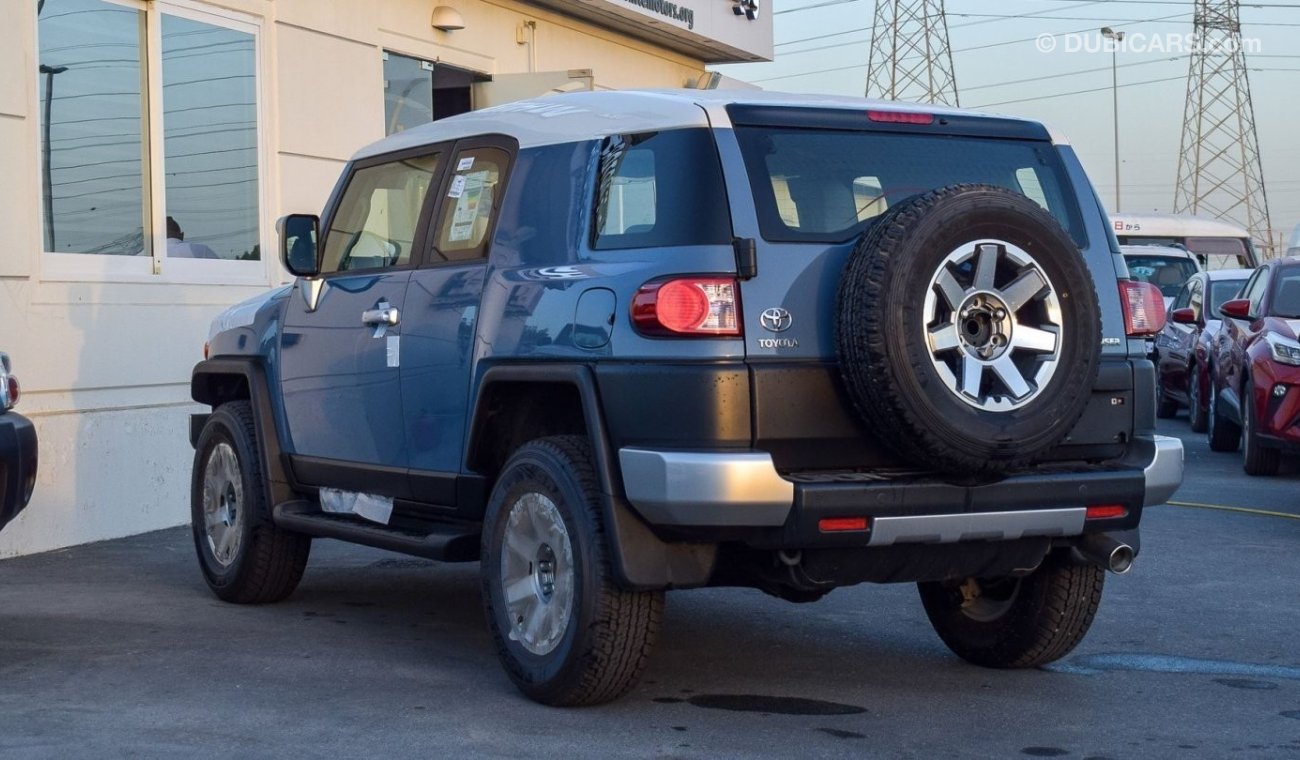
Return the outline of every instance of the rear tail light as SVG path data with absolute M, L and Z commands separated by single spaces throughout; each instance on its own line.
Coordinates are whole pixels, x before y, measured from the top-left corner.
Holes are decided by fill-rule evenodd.
M 881 123 L 891 123 L 925 125 L 930 125 L 934 123 L 935 115 L 928 113 L 871 110 L 866 113 L 870 121 Z
M 687 277 L 649 283 L 640 288 L 632 303 L 632 320 L 639 332 L 654 335 L 693 336 L 740 336 L 738 287 L 735 279 L 711 277 Z
M 9 374 L 4 374 L 4 388 L 0 390 L 0 410 L 7 410 L 17 404 L 20 394 L 20 386 L 18 380 L 15 375 Z
M 1160 290 L 1150 283 L 1135 281 L 1119 281 L 1120 298 L 1125 322 L 1126 334 L 1133 337 L 1153 335 L 1157 333 L 1164 327 L 1166 318 L 1164 301 Z

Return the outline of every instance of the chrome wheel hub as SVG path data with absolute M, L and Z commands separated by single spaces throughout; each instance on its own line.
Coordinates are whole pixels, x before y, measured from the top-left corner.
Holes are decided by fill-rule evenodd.
M 947 388 L 963 402 L 984 411 L 1010 411 L 1029 403 L 1043 391 L 1058 367 L 1063 336 L 1060 297 L 1044 270 L 1033 257 L 1015 245 L 1000 240 L 979 240 L 962 246 L 947 255 L 932 277 L 924 298 L 925 336 L 932 365 Z
M 223 567 L 230 566 L 238 555 L 242 540 L 242 524 L 244 517 L 244 494 L 242 477 L 234 450 L 228 443 L 220 442 L 212 449 L 205 464 L 203 487 L 203 503 L 204 529 L 210 551 L 215 561 Z
M 523 495 L 512 505 L 506 522 L 501 559 L 502 590 L 509 624 L 509 637 L 535 655 L 545 655 L 553 651 L 563 637 L 572 613 L 575 582 L 572 545 L 561 515 L 553 501 L 543 494 L 531 492 Z

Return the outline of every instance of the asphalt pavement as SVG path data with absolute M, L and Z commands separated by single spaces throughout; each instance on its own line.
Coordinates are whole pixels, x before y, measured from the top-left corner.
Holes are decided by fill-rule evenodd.
M 444 565 L 318 540 L 302 586 L 286 603 L 257 607 L 232 606 L 210 596 L 199 575 L 186 528 L 0 562 L 0 757 L 693 757 L 980 757 L 1163 758 L 1300 757 L 1300 494 L 1294 462 L 1277 478 L 1250 478 L 1241 471 L 1240 455 L 1212 454 L 1181 417 L 1161 426 L 1187 443 L 1188 476 L 1174 503 L 1145 513 L 1142 553 L 1130 575 L 1109 577 L 1102 606 L 1089 636 L 1070 657 L 1044 670 L 998 671 L 969 666 L 950 654 L 931 631 L 912 586 L 862 586 L 836 591 L 820 602 L 796 606 L 749 590 L 715 589 L 670 593 L 661 640 L 643 684 L 620 702 L 597 708 L 562 710 L 537 706 L 518 695 L 497 664 L 478 601 L 476 565 Z

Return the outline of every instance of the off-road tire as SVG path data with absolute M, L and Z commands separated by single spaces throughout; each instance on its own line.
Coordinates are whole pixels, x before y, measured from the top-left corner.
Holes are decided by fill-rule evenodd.
M 275 527 L 267 504 L 265 483 L 252 408 L 248 401 L 233 401 L 215 408 L 201 432 L 197 443 L 192 475 L 191 503 L 192 533 L 202 575 L 214 594 L 225 601 L 243 604 L 259 604 L 279 601 L 289 596 L 300 582 L 311 549 L 311 537 Z M 231 561 L 226 565 L 216 558 L 205 527 L 204 494 L 205 467 L 221 443 L 233 450 L 242 482 L 242 518 L 239 522 L 239 546 Z
M 615 584 L 598 483 L 588 440 L 579 436 L 555 436 L 535 440 L 519 448 L 507 462 L 495 484 L 486 510 L 482 540 L 482 592 L 486 617 L 501 661 L 510 679 L 530 699 L 553 706 L 596 705 L 616 699 L 635 687 L 648 661 L 660 626 L 664 596 L 662 591 L 637 592 L 622 589 Z M 572 548 L 573 595 L 567 625 L 554 649 L 541 655 L 528 650 L 513 633 L 504 591 L 503 553 L 509 513 L 520 500 L 531 493 L 544 495 L 560 513 Z
M 1092 279 L 1076 244 L 1051 215 L 1023 195 L 990 185 L 955 185 L 926 193 L 894 207 L 874 223 L 857 243 L 839 284 L 836 335 L 841 376 L 863 424 L 888 447 L 920 467 L 961 474 L 999 472 L 1024 466 L 1058 444 L 1076 424 L 1090 398 L 1100 356 L 1100 312 Z M 955 391 L 938 367 L 939 348 L 931 349 L 926 300 L 942 270 L 975 273 L 961 295 L 970 300 L 978 290 L 978 266 L 950 263 L 957 252 L 986 239 L 1016 246 L 1046 278 L 1046 285 L 1012 317 L 1016 331 L 1027 314 L 1042 307 L 1039 298 L 1059 300 L 1061 319 L 1054 355 L 1055 371 L 1016 408 L 994 409 L 980 401 L 968 402 Z M 1009 255 L 1002 254 L 995 271 L 1007 288 Z M 943 296 L 955 328 L 959 312 L 944 290 Z M 966 353 L 948 353 L 944 361 L 965 361 Z M 996 382 L 981 371 L 981 389 Z
M 1258 415 L 1251 381 L 1247 379 L 1243 384 L 1242 397 L 1242 415 L 1244 423 L 1242 434 L 1243 466 L 1246 473 L 1253 476 L 1274 476 L 1279 472 L 1281 451 L 1276 448 L 1267 446 L 1260 438 L 1258 432 Z
M 999 583 L 1014 585 L 1014 592 L 1004 610 L 994 619 L 975 620 L 963 608 L 964 597 L 960 582 L 925 582 L 918 584 L 921 600 L 935 631 L 952 652 L 973 664 L 996 668 L 1031 668 L 1052 662 L 1070 653 L 1087 633 L 1100 603 L 1105 579 L 1105 572 L 1095 565 L 1076 562 L 1069 551 L 1056 551 L 1046 557 L 1038 569 L 1017 581 L 1005 579 Z M 991 588 L 994 582 L 982 581 Z

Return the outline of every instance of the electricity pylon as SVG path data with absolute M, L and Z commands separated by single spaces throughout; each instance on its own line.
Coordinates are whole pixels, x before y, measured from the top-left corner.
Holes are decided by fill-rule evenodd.
M 1241 33 L 1239 0 L 1195 0 L 1194 46 L 1191 54 L 1186 105 L 1174 206 L 1174 212 L 1207 215 L 1241 224 L 1251 232 L 1267 257 L 1273 251 L 1273 240 L 1262 170 L 1244 46 Z
M 927 102 L 953 106 L 959 106 L 958 94 L 943 0 L 877 0 L 865 94 L 869 97 Z

